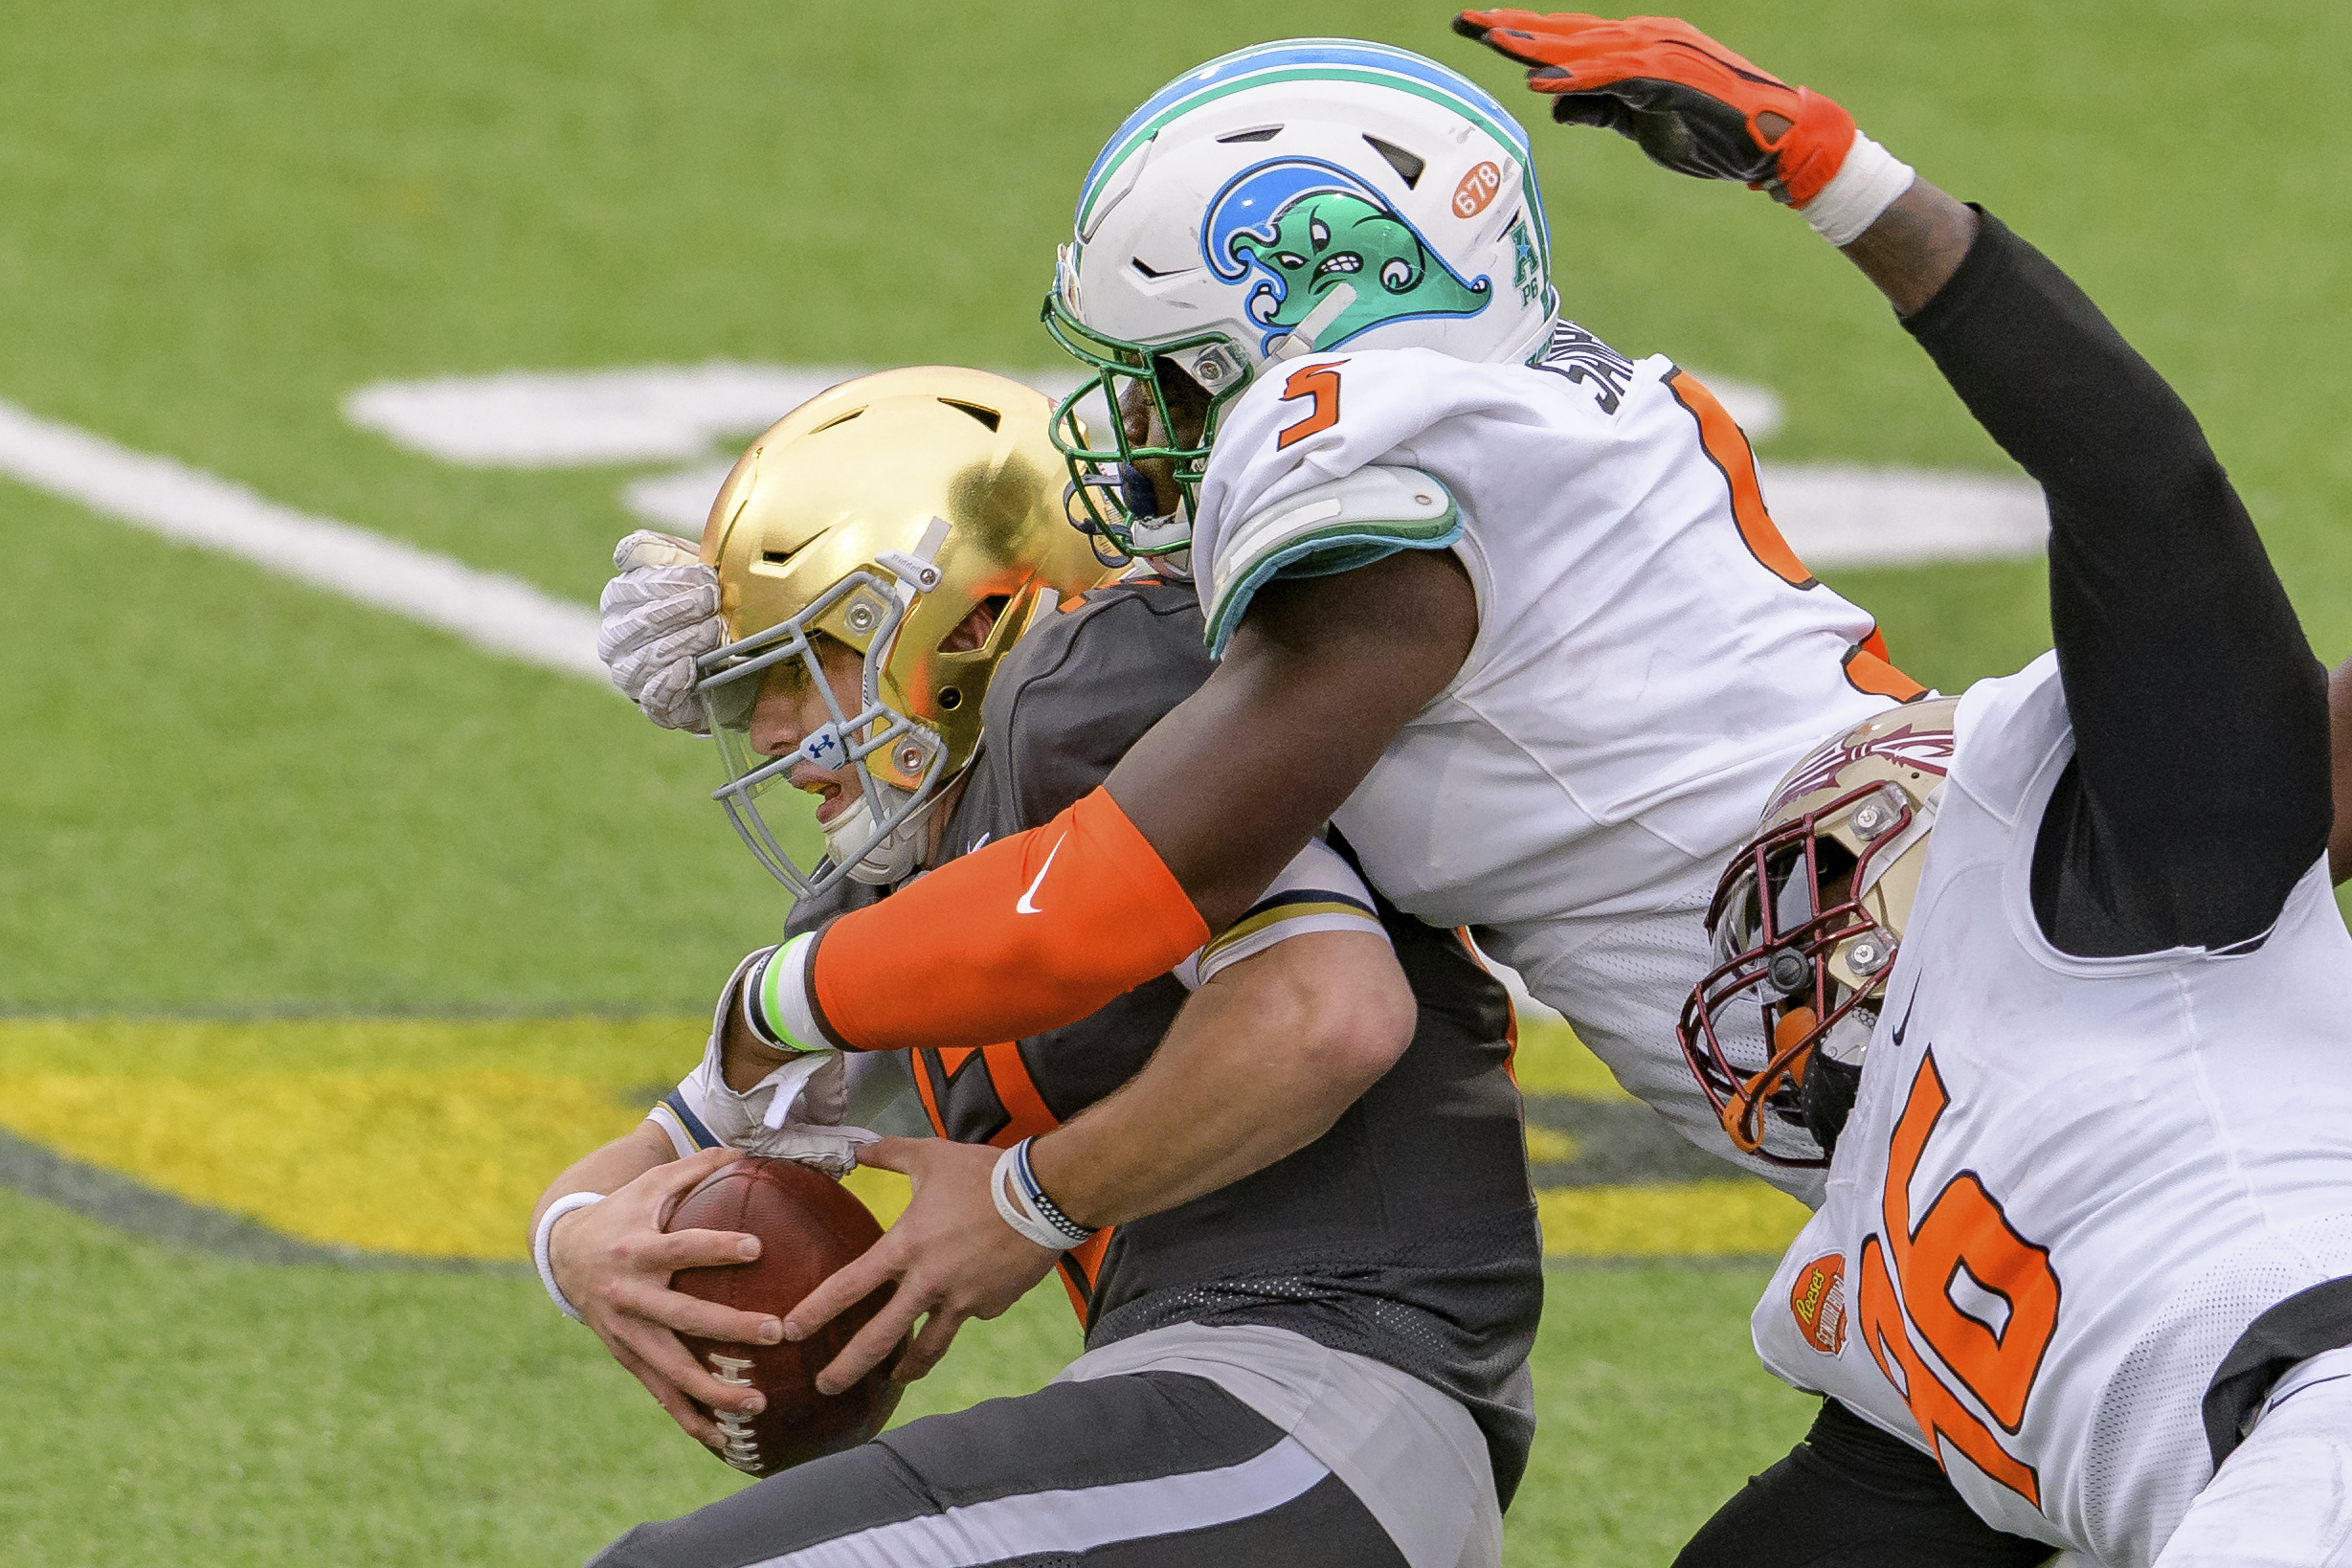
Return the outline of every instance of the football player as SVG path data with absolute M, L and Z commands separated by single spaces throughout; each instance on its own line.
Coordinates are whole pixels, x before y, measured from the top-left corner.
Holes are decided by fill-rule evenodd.
M 1954 700 L 1922 700 L 1834 735 L 1794 767 L 1722 879 L 1709 916 L 1721 962 L 1691 995 L 1683 1037 L 1698 1080 L 1734 1126 L 1777 1108 L 1834 1151 L 1824 1205 L 1790 1250 L 1752 1319 L 1757 1347 L 1784 1380 L 1832 1396 L 1809 1440 L 1731 1501 L 1682 1554 L 1684 1564 L 2034 1563 L 2059 1546 L 2119 1568 L 2352 1563 L 2352 943 L 2331 895 L 2330 692 L 2245 510 L 2187 407 L 2059 269 L 1992 218 L 1916 184 L 1906 225 L 1877 224 L 1863 242 L 1918 290 L 1895 297 L 1905 323 L 1979 419 L 2049 496 L 2053 654 Z M 1558 119 L 1614 127 L 1684 173 L 1771 183 L 1766 153 L 1831 113 L 1680 21 L 1485 12 L 1464 18 L 1559 98 Z M 1717 1044 L 1725 1022 L 1746 1014 L 1775 1041 L 1766 1071 L 1745 1071 Z M 1985 1528 L 1934 1506 L 1931 1459 Z
M 1702 384 L 1663 357 L 1632 361 L 1558 316 L 1546 225 L 1523 131 L 1491 97 L 1458 74 L 1406 51 L 1338 39 L 1251 47 L 1186 74 L 1137 110 L 1088 172 L 1046 312 L 1050 327 L 1094 372 L 1057 425 L 1087 527 L 1112 555 L 1190 563 L 1216 670 L 1084 797 L 1044 826 L 1002 837 L 885 903 L 844 913 L 761 962 L 757 1026 L 797 1048 L 973 1047 L 1066 1025 L 1169 967 L 1242 916 L 1327 821 L 1354 844 L 1373 886 L 1433 925 L 1471 924 L 1633 1089 L 1688 1136 L 1813 1198 L 1818 1171 L 1779 1163 L 1771 1126 L 1752 1153 L 1736 1151 L 1670 1046 L 1679 998 L 1706 962 L 1703 915 L 1717 868 L 1785 768 L 1824 727 L 1859 721 L 1920 689 L 1889 665 L 1870 617 L 1813 579 L 1773 530 L 1742 434 Z M 1787 148 L 1789 187 L 1844 243 L 1900 197 L 1908 174 L 1864 140 L 1832 146 L 1819 135 Z M 1079 1174 L 1053 1167 L 1037 1173 L 1055 1194 Z
M 1119 1562 L 1491 1563 L 1532 1431 L 1525 1360 L 1540 1305 L 1539 1248 L 1508 1061 L 1508 1004 L 1462 939 L 1396 915 L 1318 838 L 1245 916 L 1182 964 L 1072 1026 L 975 1051 L 920 1051 L 912 1083 L 940 1141 L 883 1140 L 825 1123 L 859 1113 L 901 1056 L 865 1056 L 842 1085 L 842 1058 L 720 1043 L 635 1133 L 587 1158 L 549 1189 L 534 1234 L 546 1278 L 689 1430 L 709 1442 L 747 1396 L 713 1380 L 676 1342 L 678 1331 L 772 1342 L 784 1325 L 670 1292 L 672 1268 L 736 1261 L 745 1237 L 659 1230 L 678 1196 L 737 1147 L 845 1165 L 850 1151 L 912 1175 L 921 1197 L 869 1257 L 945 1256 L 996 1280 L 992 1293 L 941 1305 L 905 1283 L 871 1328 L 877 1358 L 932 1309 L 896 1375 L 920 1376 L 968 1312 L 992 1316 L 1057 1263 L 1086 1322 L 1088 1352 L 1043 1393 L 909 1425 L 862 1448 L 797 1468 L 688 1518 L 633 1531 L 601 1562 L 675 1565 L 855 1561 L 975 1563 L 1102 1550 Z M 979 373 L 925 370 L 864 378 L 816 398 L 760 439 L 719 496 L 694 579 L 717 586 L 725 641 L 703 652 L 692 690 L 730 763 L 723 800 L 771 870 L 800 892 L 794 931 L 883 898 L 919 868 L 1060 814 L 1210 670 L 1193 591 L 1150 576 L 1073 591 L 1105 575 L 1066 518 L 1045 399 Z M 767 813 L 795 790 L 817 794 L 830 858 L 803 868 Z M 640 616 L 626 588 L 614 595 L 614 655 L 678 633 Z M 1076 1175 L 1048 1197 L 1034 1178 L 1033 1153 L 1052 1150 Z M 720 1007 L 725 1021 L 748 1005 L 740 973 Z
M 1632 363 L 1554 316 L 1542 218 L 1517 126 L 1466 80 L 1403 51 L 1325 39 L 1243 51 L 1171 84 L 1116 134 L 1089 174 L 1047 317 L 1093 367 L 1101 447 L 1064 437 L 1091 529 L 1116 551 L 1189 561 L 1221 661 L 1216 673 L 1063 818 L 990 847 L 888 904 L 846 914 L 761 962 L 761 1026 L 798 1048 L 908 1043 L 967 1049 L 998 1033 L 1045 1028 L 1120 991 L 1247 905 L 1282 849 L 1333 809 L 1376 885 L 1426 919 L 1474 922 L 1633 1088 L 1688 1135 L 1728 1155 L 1736 1145 L 1789 1190 L 1818 1202 L 1820 1156 L 1775 1117 L 1720 1123 L 1667 1044 L 1687 978 L 1706 966 L 1703 917 L 1717 866 L 1811 731 L 1880 712 L 1920 689 L 1887 666 L 1869 620 L 1810 577 L 1772 531 L 1743 438 L 1701 386 L 1664 359 Z M 1827 100 L 1768 80 L 1746 84 L 1754 114 L 1789 121 L 1741 166 L 1794 203 L 1903 309 L 1916 308 L 1965 247 L 1944 198 L 1864 136 Z M 1754 1072 L 1772 1052 L 1753 1019 L 1726 1021 L 1731 1056 Z M 1051 1192 L 1074 1179 L 1047 1152 L 1038 1175 Z M 1924 228 L 1927 262 L 1885 240 Z

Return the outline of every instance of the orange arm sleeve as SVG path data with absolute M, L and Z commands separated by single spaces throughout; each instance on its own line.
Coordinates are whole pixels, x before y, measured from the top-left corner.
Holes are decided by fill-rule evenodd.
M 1105 789 L 1098 787 L 1043 826 L 1000 841 L 919 879 L 878 904 L 840 917 L 823 930 L 811 962 L 810 987 L 824 1034 L 859 1049 L 976 1047 L 1033 1035 L 1082 1019 L 1131 988 L 1169 971 L 1212 935 L 1176 879 Z

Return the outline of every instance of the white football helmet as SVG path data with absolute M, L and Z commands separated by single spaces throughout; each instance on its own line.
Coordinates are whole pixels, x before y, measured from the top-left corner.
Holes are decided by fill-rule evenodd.
M 1054 430 L 1076 480 L 1072 520 L 1123 555 L 1160 555 L 1189 548 L 1192 507 L 1221 414 L 1265 365 L 1281 359 L 1333 349 L 1422 347 L 1479 362 L 1523 362 L 1542 350 L 1558 310 L 1546 225 L 1524 131 L 1491 95 L 1457 73 L 1401 48 L 1325 37 L 1260 45 L 1222 57 L 1163 87 L 1120 126 L 1087 173 L 1044 318 L 1056 339 L 1097 373 L 1061 405 Z M 1207 395 L 1205 424 L 1196 440 L 1178 437 L 1162 375 L 1172 364 Z M 1162 517 L 1132 466 L 1139 459 L 1172 461 L 1183 507 Z M 1152 428 L 1132 435 L 1121 418 L 1121 394 L 1148 393 Z M 1113 442 L 1087 439 L 1079 419 Z

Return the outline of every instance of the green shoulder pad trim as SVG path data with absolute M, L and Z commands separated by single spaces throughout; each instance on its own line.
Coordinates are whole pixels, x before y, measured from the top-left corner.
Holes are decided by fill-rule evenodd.
M 1338 574 L 1362 567 L 1402 551 L 1448 549 L 1464 532 L 1459 508 L 1442 482 L 1414 468 L 1370 468 L 1289 499 L 1270 517 L 1247 519 L 1234 533 L 1238 552 L 1217 562 L 1203 635 L 1213 657 L 1221 657 L 1256 591 L 1270 580 Z

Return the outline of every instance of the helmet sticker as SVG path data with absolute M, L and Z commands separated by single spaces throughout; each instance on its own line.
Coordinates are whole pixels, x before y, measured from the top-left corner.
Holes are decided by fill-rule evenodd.
M 1484 212 L 1502 187 L 1501 173 L 1496 163 L 1490 160 L 1483 161 L 1465 173 L 1454 192 L 1450 205 L 1454 216 L 1467 220 Z
M 1312 158 L 1286 158 L 1253 166 L 1233 178 L 1210 204 L 1200 237 L 1211 270 L 1231 283 L 1249 283 L 1247 315 L 1264 329 L 1261 353 L 1298 327 L 1342 283 L 1352 287 L 1355 298 L 1315 339 L 1315 348 L 1325 352 L 1382 322 L 1424 317 L 1476 315 L 1492 301 L 1492 286 L 1486 276 L 1465 281 L 1434 252 L 1422 235 L 1366 183 L 1337 165 Z M 1522 271 L 1532 266 L 1532 247 L 1522 238 Z
M 1771 816 L 1802 796 L 1832 787 L 1843 769 L 1867 757 L 1877 757 L 1890 763 L 1939 777 L 1947 776 L 1954 750 L 1954 733 L 1948 729 L 1917 730 L 1907 723 L 1899 730 L 1858 740 L 1850 733 L 1820 746 L 1801 763 L 1775 797 L 1766 815 Z
M 1514 219 L 1507 235 L 1514 251 L 1514 283 L 1523 304 L 1534 304 L 1544 287 L 1543 268 L 1529 233 L 1525 215 Z

